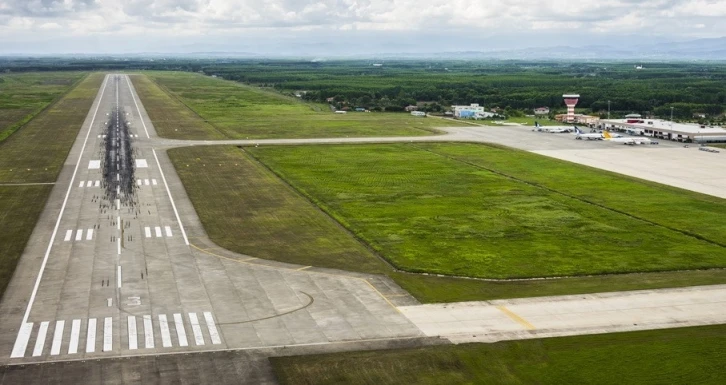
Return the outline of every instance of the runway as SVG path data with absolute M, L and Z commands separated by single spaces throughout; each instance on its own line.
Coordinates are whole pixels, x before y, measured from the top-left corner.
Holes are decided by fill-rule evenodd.
M 154 130 L 126 75 L 108 75 L 69 155 L 46 208 L 39 221 L 0 306 L 0 346 L 7 347 L 0 356 L 0 362 L 11 364 L 181 352 L 310 344 L 423 336 L 380 292 L 401 290 L 394 284 L 377 277 L 330 271 L 296 271 L 301 267 L 278 264 L 220 250 L 208 240 L 164 151 L 156 149 Z
M 421 305 L 387 277 L 280 263 L 232 253 L 213 244 L 207 237 L 165 150 L 174 147 L 198 145 L 279 145 L 437 141 L 497 143 L 665 183 L 684 181 L 681 186 L 716 196 L 726 188 L 726 179 L 716 178 L 704 184 L 704 173 L 691 173 L 686 169 L 706 160 L 720 166 L 725 154 L 712 154 L 667 143 L 657 146 L 632 147 L 600 142 L 578 141 L 567 135 L 535 133 L 524 127 L 467 127 L 445 128 L 447 135 L 397 138 L 361 138 L 236 141 L 182 141 L 159 138 L 127 75 L 108 75 L 72 148 L 0 306 L 0 364 L 20 364 L 242 349 L 297 349 L 355 343 L 363 347 L 383 341 L 418 341 L 423 344 L 441 337 L 452 342 L 479 341 L 628 330 L 654 328 L 726 322 L 722 309 L 726 291 L 722 286 L 689 289 L 558 297 L 475 303 Z M 653 155 L 664 172 L 646 172 L 653 167 Z M 654 310 L 652 299 L 660 305 Z

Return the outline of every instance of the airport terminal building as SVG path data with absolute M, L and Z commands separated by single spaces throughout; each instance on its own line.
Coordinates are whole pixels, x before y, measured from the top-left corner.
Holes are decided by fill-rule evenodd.
M 661 139 L 683 142 L 697 142 L 701 143 L 716 142 L 726 142 L 726 129 L 716 126 L 701 125 L 693 123 L 679 123 L 658 119 L 627 118 L 629 119 L 622 119 L 600 120 L 598 124 L 598 128 L 612 131 L 620 131 L 635 135 L 639 135 Z

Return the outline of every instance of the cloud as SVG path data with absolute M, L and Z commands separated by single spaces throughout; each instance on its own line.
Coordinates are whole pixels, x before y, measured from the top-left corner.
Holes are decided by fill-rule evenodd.
M 541 36 L 544 31 L 562 35 L 597 36 L 632 34 L 676 39 L 696 37 L 716 37 L 726 35 L 726 23 L 721 22 L 726 13 L 726 0 L 548 0 L 253 0 L 0 0 L 0 34 L 15 43 L 37 41 L 50 37 L 82 40 L 81 37 L 107 38 L 120 37 L 136 42 L 140 47 L 171 38 L 192 36 L 222 39 L 259 37 L 289 39 L 306 32 L 317 32 L 319 36 L 350 36 L 354 33 L 388 33 L 391 39 L 405 35 L 487 36 L 518 35 L 524 41 Z

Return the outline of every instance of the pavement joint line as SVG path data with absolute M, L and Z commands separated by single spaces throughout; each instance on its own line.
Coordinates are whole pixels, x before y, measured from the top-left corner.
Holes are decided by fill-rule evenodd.
M 535 330 L 536 327 L 523 318 L 502 305 L 498 306 L 495 307 L 509 317 L 509 318 L 518 323 L 526 329 L 529 330 Z
M 27 323 L 31 309 L 35 299 L 44 270 L 47 264 L 48 258 L 58 231 L 59 226 L 69 198 L 84 152 L 86 146 L 96 118 L 108 81 L 110 75 L 106 75 L 102 88 L 100 91 L 100 96 L 90 123 L 81 149 L 64 200 L 53 231 L 51 235 L 50 241 L 42 262 L 41 267 L 28 303 L 21 325 Z
M 401 313 L 400 309 L 397 307 L 384 295 L 371 283 L 366 279 L 355 277 L 365 282 L 382 298 L 393 308 L 399 313 Z

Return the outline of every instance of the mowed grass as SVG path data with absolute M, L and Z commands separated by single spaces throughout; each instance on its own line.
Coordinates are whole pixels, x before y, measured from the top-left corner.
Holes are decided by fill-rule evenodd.
M 39 73 L 0 74 L 0 142 L 11 135 L 14 131 L 27 122 L 40 111 L 66 92 L 86 74 L 78 72 L 47 72 Z
M 158 135 L 162 137 L 182 139 L 225 139 L 226 137 L 213 126 L 198 115 L 180 101 L 163 90 L 153 82 L 146 75 L 130 75 L 129 77 L 151 120 Z
M 165 120 L 175 121 L 174 112 L 178 113 L 177 120 L 183 120 L 189 109 L 199 116 L 189 120 L 195 123 L 181 122 L 182 127 L 193 124 L 195 128 L 176 131 L 164 129 L 164 136 L 182 139 L 218 139 L 219 133 L 231 139 L 297 138 L 365 136 L 417 136 L 435 133 L 435 128 L 444 125 L 459 125 L 459 122 L 445 122 L 439 119 L 413 117 L 407 113 L 373 113 L 351 112 L 344 114 L 334 114 L 327 105 L 307 103 L 275 92 L 193 73 L 175 72 L 150 72 L 145 74 L 157 85 L 157 89 L 133 76 L 134 84 L 150 91 L 140 92 L 141 100 L 150 112 L 154 124 L 166 125 Z M 169 94 L 172 98 L 161 98 L 158 92 L 159 88 Z M 164 103 L 163 112 L 153 112 Z M 212 130 L 207 124 L 217 130 Z
M 723 369 L 723 363 L 726 358 L 726 325 L 687 328 L 501 342 L 490 344 L 472 344 L 439 346 L 400 350 L 358 352 L 270 358 L 277 378 L 283 385 L 329 384 L 516 384 L 726 384 L 726 373 Z
M 352 264 L 361 272 L 384 273 L 385 267 L 378 258 L 333 220 L 327 217 L 278 178 L 236 146 L 212 147 L 192 147 L 172 149 L 168 153 L 209 236 L 217 244 L 228 249 L 262 258 L 307 265 L 346 269 Z
M 51 190 L 52 185 L 22 185 L 26 183 L 50 183 L 55 182 L 74 140 L 84 121 L 103 79 L 103 74 L 91 74 L 63 97 L 41 113 L 0 144 L 0 297 L 4 291 L 12 275 Z
M 726 248 L 721 244 L 725 228 L 726 201 L 645 183 L 527 153 L 482 145 L 450 144 L 394 145 L 268 147 L 248 148 L 250 152 L 397 267 L 405 271 L 488 278 L 521 278 L 713 268 L 726 266 Z
M 331 219 L 312 202 L 322 203 L 292 191 L 269 170 L 252 161 L 246 150 L 229 147 L 212 146 L 173 149 L 169 154 L 210 237 L 228 249 L 245 254 L 293 263 L 388 275 L 420 301 L 426 303 L 572 294 L 688 286 L 726 283 L 726 270 L 678 271 L 588 276 L 556 279 L 505 281 L 487 281 L 407 273 L 395 271 L 386 264 L 361 251 L 360 246 L 350 241 L 350 233 L 341 226 L 329 226 Z M 337 240 L 337 245 L 319 249 L 320 243 L 308 248 L 308 242 L 317 238 Z M 305 167 L 315 167 L 320 162 L 316 161 Z M 487 146 L 473 146 L 480 149 Z M 343 225 L 350 225 L 343 219 Z M 597 171 L 585 168 L 589 172 Z

